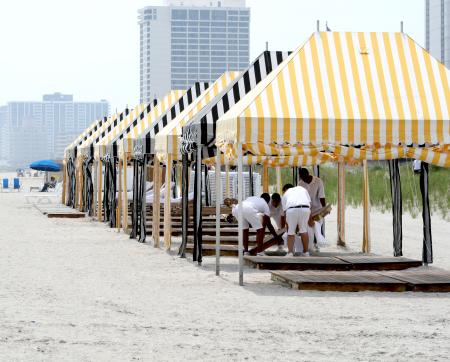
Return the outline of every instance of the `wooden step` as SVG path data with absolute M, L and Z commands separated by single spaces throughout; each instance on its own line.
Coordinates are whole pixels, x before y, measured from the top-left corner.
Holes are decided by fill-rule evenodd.
M 390 271 L 337 271 L 333 272 L 315 271 L 275 271 L 271 273 L 272 280 L 276 281 L 294 289 L 305 290 L 334 291 L 347 292 L 365 291 L 398 292 L 410 291 L 417 292 L 450 292 L 450 272 L 445 270 L 424 267 L 422 268 L 413 268 L 404 270 Z
M 238 247 L 235 245 L 221 245 L 220 251 L 220 255 L 222 256 L 231 257 L 237 257 L 238 255 Z M 206 244 L 202 246 L 202 255 L 205 256 L 213 256 L 216 254 L 215 247 L 214 245 L 210 244 Z M 189 243 L 186 246 L 186 253 L 191 254 L 193 253 L 193 244 Z

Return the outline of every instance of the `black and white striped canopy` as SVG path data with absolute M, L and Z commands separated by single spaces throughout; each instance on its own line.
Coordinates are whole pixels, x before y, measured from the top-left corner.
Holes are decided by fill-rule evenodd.
M 217 120 L 246 95 L 262 80 L 287 58 L 290 52 L 272 51 L 264 51 L 249 67 L 241 76 L 237 78 L 223 91 L 216 97 L 183 127 L 182 133 L 181 150 L 182 153 L 191 153 L 197 145 L 202 145 L 207 146 L 205 157 L 210 157 L 214 155 L 214 147 L 212 147 L 215 141 L 216 127 Z
M 132 139 L 124 138 L 124 150 L 133 154 L 137 150 L 146 154 L 154 154 L 154 139 L 156 134 L 165 127 L 168 123 L 174 119 L 189 105 L 209 87 L 209 82 L 196 82 L 192 87 L 188 89 L 182 97 L 171 107 L 153 122 L 142 132 L 142 136 L 136 139 Z

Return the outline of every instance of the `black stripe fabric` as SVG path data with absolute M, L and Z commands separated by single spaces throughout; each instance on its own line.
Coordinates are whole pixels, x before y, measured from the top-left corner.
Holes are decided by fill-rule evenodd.
M 388 161 L 390 177 L 391 195 L 392 202 L 393 222 L 393 244 L 394 256 L 397 257 L 402 256 L 402 203 L 401 184 L 399 168 L 399 163 L 398 159 Z
M 432 236 L 431 231 L 431 222 L 429 202 L 429 193 L 428 189 L 429 185 L 428 180 L 429 167 L 427 163 L 421 161 L 420 183 L 420 187 L 422 198 L 422 208 L 423 230 L 423 246 L 422 259 L 423 263 L 428 264 L 433 263 Z

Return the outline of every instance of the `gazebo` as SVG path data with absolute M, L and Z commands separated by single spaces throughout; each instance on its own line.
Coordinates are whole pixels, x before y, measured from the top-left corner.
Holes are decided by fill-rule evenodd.
M 422 161 L 421 189 L 423 193 L 424 244 L 423 251 L 423 262 L 432 262 L 430 216 L 427 193 L 428 175 L 428 164 L 450 167 L 450 137 L 449 130 L 450 108 L 450 71 L 404 33 L 316 32 L 275 70 L 217 122 L 216 145 L 226 157 L 237 159 L 239 178 L 239 203 L 242 202 L 242 172 L 244 155 L 273 157 L 308 156 L 328 154 L 337 159 L 342 168 L 345 161 L 365 163 L 369 160 L 390 160 L 392 179 L 399 181 L 398 158 L 414 158 Z M 394 213 L 394 248 L 396 255 L 401 254 L 401 235 L 396 234 L 399 222 L 397 211 L 401 197 L 399 183 L 392 186 Z M 240 212 L 239 219 L 239 283 L 243 285 L 242 216 Z M 365 207 L 364 230 L 368 232 L 368 208 Z M 222 158 L 218 157 L 218 168 Z

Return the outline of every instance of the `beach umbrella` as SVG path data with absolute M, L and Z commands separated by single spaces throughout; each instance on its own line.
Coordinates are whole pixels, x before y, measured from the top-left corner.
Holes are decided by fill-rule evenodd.
M 34 162 L 30 164 L 30 168 L 34 170 L 40 171 L 51 172 L 58 172 L 61 170 L 61 166 L 59 164 L 52 160 L 40 160 Z

